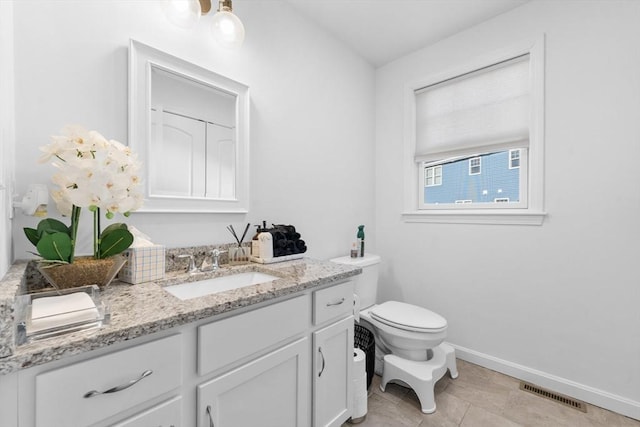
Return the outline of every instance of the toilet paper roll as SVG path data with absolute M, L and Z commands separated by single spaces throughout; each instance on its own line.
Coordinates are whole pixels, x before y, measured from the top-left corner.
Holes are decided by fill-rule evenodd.
M 366 355 L 360 348 L 354 348 L 354 366 L 352 378 L 354 405 L 352 413 L 352 419 L 357 419 L 366 415 L 367 411 L 367 386 L 366 363 Z
M 360 301 L 358 295 L 354 294 L 354 300 L 353 313 L 355 320 L 355 321 L 359 323 L 360 317 Z
M 365 372 L 366 375 L 366 355 L 362 350 L 358 348 L 354 348 L 354 367 L 353 372 L 352 379 L 359 379 L 361 376 L 361 372 Z

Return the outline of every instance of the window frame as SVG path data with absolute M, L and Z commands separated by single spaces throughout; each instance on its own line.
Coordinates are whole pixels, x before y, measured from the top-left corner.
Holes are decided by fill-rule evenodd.
M 433 187 L 442 185 L 442 165 L 434 165 L 436 166 L 423 167 L 424 171 L 424 187 Z M 432 176 L 433 182 L 430 186 L 427 182 L 429 178 L 428 170 L 430 170 L 434 171 L 433 172 Z M 439 175 L 435 173 L 439 170 Z M 436 178 L 440 178 L 438 183 Z
M 503 49 L 479 56 L 460 66 L 436 73 L 418 81 L 411 82 L 405 85 L 404 136 L 404 210 L 401 215 L 405 222 L 449 223 L 495 224 L 541 225 L 546 215 L 544 208 L 544 81 L 544 49 L 545 39 L 544 34 L 534 39 L 519 41 Z M 416 120 L 415 91 L 425 87 L 505 61 L 529 54 L 531 112 L 529 142 L 526 165 L 521 154 L 520 167 L 526 166 L 527 183 L 526 196 L 523 207 L 501 208 L 480 207 L 475 204 L 460 204 L 440 209 L 421 209 L 424 190 L 418 187 L 424 180 L 424 168 L 421 162 L 415 162 L 416 134 L 415 124 Z
M 520 168 L 521 160 L 521 149 L 510 149 L 508 155 L 508 167 L 510 170 L 513 169 L 518 169 Z M 515 152 L 519 153 L 518 154 L 517 159 L 518 160 L 518 164 L 517 166 L 513 166 L 513 161 L 514 159 L 511 154 Z
M 468 174 L 471 176 L 476 175 L 480 175 L 482 172 L 482 158 L 481 156 L 477 156 L 468 159 Z M 474 168 L 477 168 L 477 172 L 473 172 Z M 473 163 L 477 160 L 477 165 Z

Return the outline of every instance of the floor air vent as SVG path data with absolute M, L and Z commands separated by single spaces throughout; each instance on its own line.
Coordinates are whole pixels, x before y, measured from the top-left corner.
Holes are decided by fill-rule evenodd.
M 558 393 L 553 392 L 527 382 L 521 381 L 520 384 L 520 390 L 535 394 L 541 397 L 555 401 L 564 405 L 581 411 L 586 413 L 587 411 L 586 403 L 563 395 Z

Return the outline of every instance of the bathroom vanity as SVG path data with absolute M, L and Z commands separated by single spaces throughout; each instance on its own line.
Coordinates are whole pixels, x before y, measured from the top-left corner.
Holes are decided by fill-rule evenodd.
M 13 355 L 0 359 L 0 424 L 20 426 L 196 426 L 200 427 L 285 426 L 340 426 L 351 414 L 351 380 L 353 337 L 353 277 L 362 271 L 356 268 L 308 259 L 304 259 L 266 266 L 250 265 L 226 267 L 212 274 L 221 275 L 244 271 L 259 271 L 279 277 L 274 281 L 181 301 L 162 287 L 198 277 L 175 275 L 162 284 L 152 282 L 135 285 L 115 283 L 104 289 L 102 298 L 111 308 L 111 322 L 98 330 L 79 332 L 30 343 L 16 348 Z

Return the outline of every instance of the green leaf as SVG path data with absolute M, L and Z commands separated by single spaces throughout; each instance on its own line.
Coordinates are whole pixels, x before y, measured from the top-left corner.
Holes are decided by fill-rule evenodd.
M 133 242 L 134 237 L 127 229 L 114 229 L 107 234 L 101 239 L 99 251 L 99 258 L 103 259 L 120 253 L 127 249 Z
M 128 230 L 127 224 L 123 223 L 114 223 L 105 228 L 102 232 L 100 238 L 103 238 L 110 233 L 115 230 L 124 229 L 124 230 Z
M 50 218 L 46 218 L 48 219 L 41 220 L 38 225 L 37 230 L 40 236 L 41 236 L 45 233 L 61 232 L 69 235 L 69 228 L 65 224 L 58 220 Z
M 40 239 L 40 235 L 36 229 L 26 227 L 24 228 L 23 229 L 25 234 L 29 241 L 36 247 Z
M 55 260 L 69 262 L 72 250 L 72 244 L 70 236 L 63 232 L 55 232 L 51 233 L 44 233 L 36 246 L 38 251 L 43 258 L 47 260 Z

